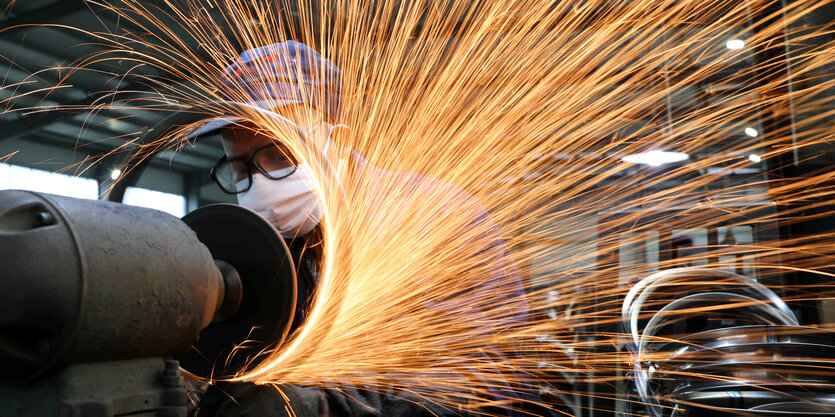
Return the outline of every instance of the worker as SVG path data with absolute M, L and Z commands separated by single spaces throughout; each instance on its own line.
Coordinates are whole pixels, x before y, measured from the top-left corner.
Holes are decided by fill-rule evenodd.
M 225 155 L 212 170 L 212 177 L 223 191 L 237 196 L 239 203 L 262 214 L 288 242 L 299 267 L 300 304 L 294 325 L 300 325 L 318 279 L 317 257 L 321 256 L 321 223 L 323 211 L 314 188 L 310 168 L 299 162 L 285 141 L 239 118 L 226 117 L 213 120 L 198 129 L 192 137 L 220 132 Z M 347 129 L 340 125 L 340 74 L 337 66 L 304 44 L 290 41 L 244 51 L 221 75 L 220 93 L 226 100 L 242 102 L 275 112 L 293 123 L 299 132 L 305 132 L 306 139 L 321 146 L 343 146 L 345 141 L 335 139 L 335 134 L 347 134 Z M 286 415 L 287 406 L 298 416 L 384 416 L 461 415 L 438 405 L 423 403 L 408 395 L 385 387 L 367 389 L 334 383 L 330 388 L 283 385 L 280 393 L 274 386 L 245 383 L 221 383 L 210 386 L 196 410 L 196 417 L 273 416 Z M 415 174 L 390 172 L 374 167 L 356 152 L 346 149 L 343 154 L 362 185 L 370 190 L 364 195 L 387 194 L 386 187 L 410 186 L 410 192 L 391 207 L 414 207 L 420 205 L 421 190 L 443 199 L 449 208 L 466 207 L 461 214 L 473 217 L 462 223 L 479 228 L 489 246 L 473 249 L 488 260 L 478 286 L 486 292 L 501 286 L 505 294 L 512 294 L 500 320 L 521 325 L 527 320 L 527 304 L 523 287 L 496 228 L 483 208 L 467 193 L 446 183 Z M 478 309 L 480 290 L 456 297 L 451 303 L 440 302 L 425 308 L 441 311 L 452 309 Z M 495 388 L 497 398 L 513 400 L 517 395 L 509 385 Z M 518 415 L 518 405 L 487 412 Z M 485 360 L 501 360 L 501 354 L 490 356 L 490 347 L 484 346 Z M 519 394 L 519 403 L 525 402 Z

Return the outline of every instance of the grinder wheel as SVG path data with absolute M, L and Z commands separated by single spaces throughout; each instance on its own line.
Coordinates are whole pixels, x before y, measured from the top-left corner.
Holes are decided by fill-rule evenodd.
M 252 210 L 234 204 L 215 204 L 202 207 L 184 216 L 182 220 L 193 229 L 199 239 L 209 250 L 213 258 L 231 264 L 240 275 L 243 295 L 239 308 L 232 316 L 220 322 L 214 322 L 201 332 L 198 341 L 184 354 L 178 358 L 184 369 L 200 377 L 209 378 L 231 377 L 246 367 L 251 367 L 264 359 L 263 351 L 282 342 L 289 332 L 296 306 L 297 289 L 296 272 L 291 255 L 283 239 L 267 220 Z

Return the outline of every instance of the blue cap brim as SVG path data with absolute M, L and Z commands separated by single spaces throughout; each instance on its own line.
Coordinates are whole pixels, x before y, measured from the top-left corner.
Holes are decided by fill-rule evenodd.
M 243 120 L 243 118 L 231 116 L 225 116 L 212 119 L 188 135 L 188 139 L 195 139 L 204 136 L 219 134 L 222 129 L 239 121 Z M 272 111 L 283 106 L 305 104 L 304 102 L 297 100 L 274 100 L 272 101 L 259 101 L 244 103 L 240 103 L 259 107 L 266 110 Z

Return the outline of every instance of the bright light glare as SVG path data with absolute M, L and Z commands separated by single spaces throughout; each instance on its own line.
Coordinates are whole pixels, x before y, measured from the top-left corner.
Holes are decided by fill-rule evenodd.
M 0 190 L 9 189 L 17 189 L 28 190 L 78 198 L 97 199 L 99 194 L 98 182 L 94 179 L 63 174 L 2 163 L 0 167 Z
M 759 133 L 758 132 L 757 130 L 751 127 L 747 127 L 744 131 L 746 135 L 750 136 L 751 137 L 757 137 Z
M 124 204 L 150 208 L 166 212 L 177 217 L 182 217 L 185 213 L 185 197 L 175 194 L 134 187 L 127 187 L 123 200 Z
M 113 180 L 117 180 L 121 174 L 121 171 L 117 169 L 114 169 L 111 173 L 110 178 Z
M 728 41 L 727 40 L 726 46 L 728 49 L 733 50 L 738 50 L 744 48 L 745 44 L 744 40 L 738 39 L 732 39 Z
M 754 154 L 750 154 L 748 157 L 748 159 L 752 162 L 757 163 L 761 162 L 762 158 L 758 155 Z
M 654 150 L 645 153 L 625 155 L 621 161 L 638 164 L 644 164 L 656 167 L 664 164 L 683 161 L 689 158 L 689 154 L 684 153 Z

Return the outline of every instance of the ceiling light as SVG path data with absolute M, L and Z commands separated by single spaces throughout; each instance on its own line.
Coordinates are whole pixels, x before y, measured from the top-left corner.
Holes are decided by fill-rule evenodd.
M 750 154 L 748 157 L 749 160 L 754 163 L 758 163 L 761 162 L 762 158 L 758 155 L 754 154 Z
M 745 167 L 740 168 L 707 168 L 707 175 L 735 175 L 754 174 L 758 174 L 762 172 L 759 168 Z
M 732 39 L 727 41 L 726 46 L 728 49 L 733 50 L 737 50 L 741 49 L 745 47 L 745 43 L 744 40 L 740 39 Z
M 759 133 L 758 132 L 757 130 L 751 127 L 746 127 L 744 131 L 746 135 L 750 136 L 751 137 L 757 137 Z
M 689 159 L 689 155 L 685 153 L 684 153 L 655 150 L 643 153 L 626 155 L 622 159 L 622 161 L 636 164 L 644 164 L 655 167 L 668 163 L 679 162 Z
M 121 172 L 119 169 L 115 169 L 111 172 L 110 177 L 113 180 L 117 180 L 121 174 Z

